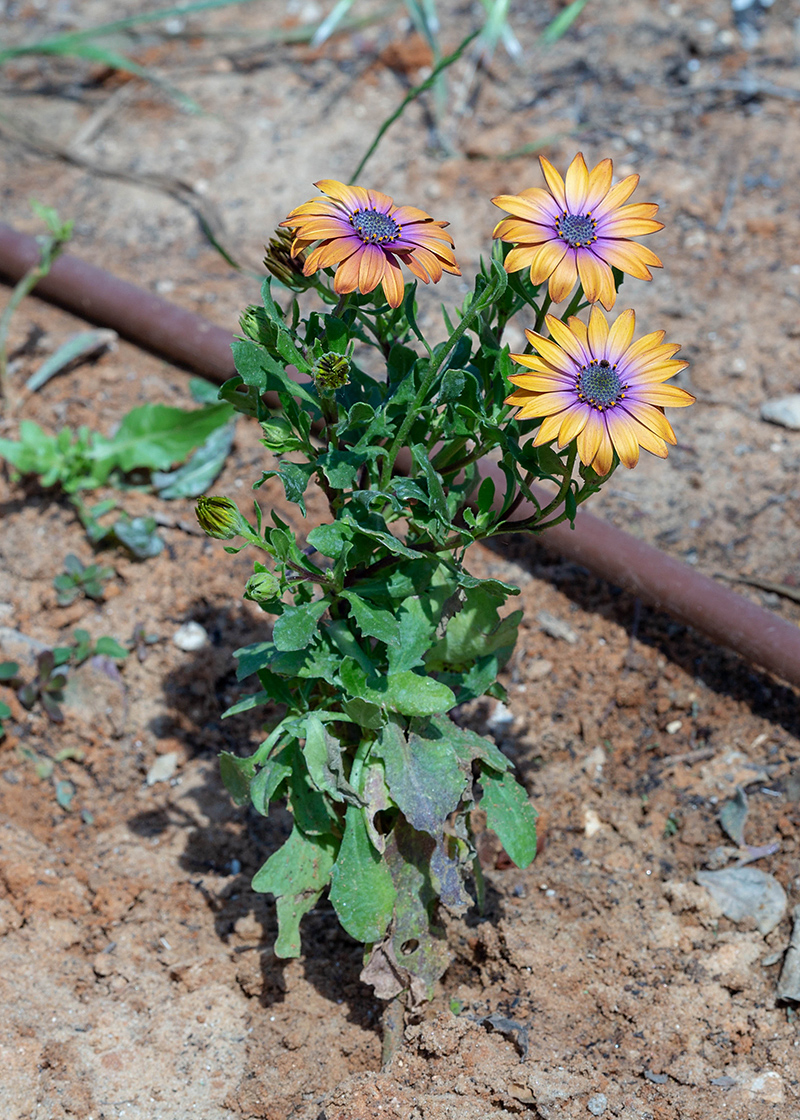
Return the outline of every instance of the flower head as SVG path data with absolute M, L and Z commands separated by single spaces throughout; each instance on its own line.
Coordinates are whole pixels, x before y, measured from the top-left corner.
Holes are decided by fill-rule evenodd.
M 617 299 L 612 267 L 644 280 L 653 279 L 649 267 L 661 267 L 661 260 L 649 249 L 629 239 L 661 230 L 664 225 L 653 219 L 658 207 L 655 203 L 623 205 L 638 185 L 639 175 L 630 175 L 612 188 L 612 160 L 604 159 L 589 173 L 582 154 L 578 152 L 563 178 L 544 156 L 539 159 L 548 189 L 530 188 L 517 195 L 500 195 L 491 200 L 513 216 L 500 220 L 492 236 L 515 245 L 505 259 L 506 270 L 511 273 L 529 266 L 531 283 L 537 286 L 549 278 L 549 296 L 556 304 L 565 300 L 579 278 L 588 302 L 600 302 L 609 311 Z
M 295 208 L 280 225 L 293 229 L 295 235 L 291 252 L 294 257 L 308 250 L 303 271 L 307 277 L 321 268 L 336 267 L 334 290 L 340 295 L 355 291 L 366 294 L 374 290 L 380 282 L 390 307 L 399 307 L 405 294 L 400 262 L 404 263 L 414 275 L 426 283 L 440 280 L 444 271 L 457 275 L 461 274 L 454 257 L 452 237 L 443 230 L 448 223 L 436 221 L 424 211 L 408 206 L 396 207 L 390 197 L 380 192 L 331 180 L 321 180 L 315 184 L 324 195 Z
M 677 443 L 674 433 L 663 412 L 664 406 L 683 407 L 692 404 L 695 397 L 676 386 L 663 384 L 689 363 L 672 358 L 680 346 L 663 342 L 665 331 L 650 333 L 634 343 L 635 314 L 631 309 L 622 313 L 610 327 L 597 306 L 591 310 L 588 327 L 574 316 L 566 324 L 549 314 L 545 317 L 552 339 L 547 339 L 530 330 L 524 332 L 537 354 L 510 356 L 530 371 L 509 378 L 518 387 L 505 401 L 520 406 L 517 419 L 544 418 L 533 442 L 537 446 L 557 438 L 560 449 L 577 437 L 577 450 L 582 462 L 602 477 L 612 469 L 614 451 L 625 466 L 632 469 L 639 460 L 639 446 L 664 459 L 667 455 L 667 443 Z

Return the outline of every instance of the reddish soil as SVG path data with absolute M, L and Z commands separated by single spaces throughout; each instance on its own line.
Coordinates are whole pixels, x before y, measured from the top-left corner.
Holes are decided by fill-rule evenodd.
M 247 751 L 260 741 L 260 716 L 219 717 L 239 695 L 232 650 L 269 633 L 269 619 L 239 597 L 252 563 L 198 533 L 190 501 L 164 502 L 145 492 L 100 493 L 161 520 L 166 551 L 143 564 L 106 550 L 99 558 L 116 570 L 103 602 L 58 607 L 52 582 L 70 551 L 89 564 L 93 554 L 67 501 L 0 476 L 0 660 L 14 658 L 30 679 L 37 644 L 62 645 L 77 627 L 127 643 L 138 625 L 156 639 L 129 657 L 115 680 L 88 663 L 72 673 L 61 726 L 0 690 L 13 712 L 0 745 L 0 1109 L 3 1120 L 375 1120 L 621 1117 L 625 1120 L 800 1118 L 798 1015 L 775 992 L 800 888 L 800 725 L 797 692 L 527 539 L 505 539 L 468 555 L 469 570 L 518 584 L 526 621 L 505 678 L 512 721 L 484 700 L 458 716 L 507 750 L 540 813 L 540 855 L 526 872 L 515 869 L 489 833 L 480 842 L 489 889 L 486 914 L 449 923 L 453 962 L 431 1004 L 406 1025 L 404 1050 L 381 1072 L 380 1005 L 359 979 L 361 953 L 323 902 L 304 920 L 304 957 L 281 963 L 270 950 L 276 927 L 272 901 L 249 890 L 250 877 L 287 833 L 286 813 L 265 820 L 233 805 L 218 776 L 218 750 Z M 640 171 L 639 199 L 659 201 L 666 230 L 649 240 L 666 265 L 650 285 L 627 280 L 619 307 L 636 306 L 641 331 L 665 328 L 693 363 L 681 380 L 699 402 L 675 418 L 678 447 L 615 476 L 592 510 L 714 576 L 759 578 L 798 587 L 800 433 L 759 420 L 760 402 L 796 392 L 800 244 L 796 8 L 765 8 L 758 36 L 724 2 L 589 4 L 572 33 L 550 49 L 536 39 L 558 8 L 552 1 L 511 13 L 526 58 L 516 70 L 499 50 L 487 72 L 463 62 L 453 69 L 437 143 L 425 105 L 412 107 L 389 132 L 361 180 L 450 220 L 465 277 L 471 279 L 496 217 L 489 196 L 540 183 L 535 158 L 504 156 L 535 141 L 562 169 L 579 147 L 591 163 L 611 154 L 617 175 Z M 348 178 L 375 130 L 429 61 L 401 18 L 402 10 L 313 51 L 305 45 L 258 46 L 256 35 L 320 18 L 321 7 L 296 3 L 251 5 L 189 17 L 184 38 L 155 25 L 139 40 L 137 57 L 203 105 L 205 116 L 186 116 L 157 89 L 78 61 L 28 56 L 0 69 L 0 144 L 4 221 L 38 233 L 26 203 L 32 195 L 76 219 L 75 253 L 235 329 L 239 309 L 257 298 L 258 280 L 231 270 L 203 239 L 192 205 L 219 217 L 220 237 L 236 258 L 255 264 L 272 227 L 324 177 Z M 128 408 L 151 399 L 189 406 L 188 376 L 122 342 L 114 351 L 52 381 L 19 410 L 49 430 L 84 424 L 108 433 Z M 718 811 L 740 786 L 749 794 L 748 845 L 779 845 L 757 863 L 788 892 L 787 913 L 770 934 L 724 917 L 694 875 L 726 859 Z M 51 6 L 6 1 L 9 43 L 156 7 L 99 0 Z M 16 386 L 83 323 L 31 298 L 11 324 Z M 214 491 L 245 496 L 266 463 L 256 430 L 240 419 L 234 450 Z M 258 496 L 303 532 L 326 515 L 318 495 L 303 525 L 273 479 Z M 442 46 L 451 50 L 470 28 L 474 12 L 442 0 Z M 797 600 L 737 583 L 737 590 L 797 623 Z M 463 297 L 458 281 L 447 277 L 425 305 L 428 321 Z M 203 625 L 209 641 L 193 653 L 177 648 L 172 635 L 188 620 Z M 547 634 L 541 611 L 570 625 L 575 642 Z M 152 764 L 172 754 L 173 773 L 148 785 Z M 59 781 L 76 789 L 68 809 L 55 799 Z M 1 420 L 0 435 L 14 436 L 17 419 Z M 240 38 L 210 37 L 235 25 Z

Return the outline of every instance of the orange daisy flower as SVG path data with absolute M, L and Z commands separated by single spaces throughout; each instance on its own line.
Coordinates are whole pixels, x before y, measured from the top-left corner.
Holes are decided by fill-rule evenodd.
M 333 289 L 340 295 L 356 291 L 366 295 L 381 284 L 390 307 L 399 307 L 404 296 L 404 282 L 399 262 L 405 264 L 414 275 L 425 283 L 439 281 L 444 271 L 461 276 L 454 257 L 452 237 L 443 230 L 449 223 L 436 221 L 424 211 L 409 206 L 397 207 L 388 195 L 332 180 L 322 180 L 314 184 L 324 195 L 295 208 L 280 225 L 291 228 L 295 235 L 291 251 L 293 257 L 314 246 L 307 255 L 303 271 L 307 277 L 321 268 L 337 266 Z
M 589 173 L 582 154 L 578 152 L 563 178 L 546 158 L 539 158 L 548 189 L 530 188 L 517 195 L 501 195 L 492 199 L 493 203 L 513 215 L 500 221 L 493 231 L 493 237 L 514 244 L 505 261 L 506 270 L 511 273 L 529 266 L 531 283 L 537 286 L 549 278 L 549 296 L 555 304 L 564 301 L 579 279 L 588 302 L 601 304 L 609 311 L 617 299 L 612 267 L 644 280 L 653 279 L 648 267 L 661 267 L 662 261 L 649 249 L 629 239 L 661 230 L 664 224 L 653 219 L 658 208 L 656 204 L 624 204 L 638 184 L 639 175 L 630 175 L 612 188 L 612 160 L 604 159 Z
M 632 469 L 638 461 L 640 447 L 664 459 L 667 455 L 667 443 L 676 444 L 676 437 L 662 410 L 665 406 L 686 407 L 696 399 L 679 387 L 663 383 L 689 363 L 672 358 L 680 346 L 663 342 L 665 331 L 654 332 L 634 342 L 635 312 L 625 310 L 610 327 L 597 305 L 591 311 L 588 328 L 575 316 L 565 323 L 550 314 L 545 317 L 552 339 L 547 339 L 528 329 L 525 334 L 538 354 L 511 354 L 512 359 L 532 371 L 511 376 L 510 380 L 519 387 L 504 402 L 520 406 L 517 419 L 544 418 L 533 442 L 537 446 L 557 439 L 560 449 L 577 437 L 577 450 L 582 462 L 602 476 L 612 470 L 614 451 L 625 466 Z

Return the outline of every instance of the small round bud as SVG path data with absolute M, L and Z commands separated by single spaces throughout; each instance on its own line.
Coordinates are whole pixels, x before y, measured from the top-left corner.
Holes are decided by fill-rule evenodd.
M 207 535 L 220 540 L 229 540 L 243 533 L 248 527 L 241 515 L 234 501 L 222 496 L 202 496 L 197 500 L 195 512 L 200 526 Z
M 347 358 L 341 355 L 333 353 L 326 353 L 315 363 L 312 372 L 313 377 L 318 390 L 327 393 L 334 391 L 349 384 L 349 376 L 350 364 Z
M 274 574 L 268 571 L 258 571 L 248 579 L 243 598 L 260 603 L 265 603 L 271 601 L 278 595 L 280 588 L 280 582 Z

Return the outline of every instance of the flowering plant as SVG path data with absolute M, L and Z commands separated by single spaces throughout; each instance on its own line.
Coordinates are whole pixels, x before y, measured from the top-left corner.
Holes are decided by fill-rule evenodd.
M 275 617 L 272 638 L 238 650 L 238 677 L 258 679 L 258 690 L 230 709 L 228 715 L 267 703 L 278 707 L 266 739 L 250 758 L 222 754 L 222 775 L 235 800 L 267 815 L 271 802 L 284 798 L 295 820 L 291 835 L 255 875 L 253 889 L 275 895 L 279 926 L 275 952 L 284 958 L 300 954 L 300 920 L 326 890 L 342 926 L 367 947 L 363 977 L 386 999 L 406 990 L 424 1000 L 449 963 L 441 912 L 462 913 L 483 895 L 472 824 L 478 807 L 518 867 L 535 857 L 535 812 L 496 743 L 458 724 L 458 706 L 483 695 L 505 697 L 498 675 L 512 653 L 522 612 L 503 610 L 518 588 L 469 574 L 464 557 L 471 543 L 502 533 L 540 531 L 567 519 L 622 464 L 633 467 L 642 447 L 663 457 L 675 438 L 662 408 L 692 403 L 689 393 L 663 383 L 685 365 L 659 332 L 634 341 L 634 313 L 626 310 L 610 325 L 596 306 L 585 323 L 576 315 L 591 299 L 612 307 L 624 269 L 640 277 L 659 259 L 628 238 L 660 228 L 653 205 L 622 207 L 636 182 L 612 185 L 608 159 L 589 172 L 579 154 L 563 179 L 543 160 L 547 186 L 494 200 L 514 216 L 499 221 L 492 260 L 481 267 L 460 310 L 445 319 L 447 338 L 431 346 L 417 323 L 416 284 L 460 274 L 446 224 L 375 191 L 323 179 L 319 196 L 291 211 L 271 242 L 265 264 L 286 288 L 316 293 L 316 306 L 303 317 L 296 297 L 282 310 L 265 280 L 261 306 L 247 308 L 233 349 L 238 374 L 221 389 L 221 397 L 259 422 L 271 461 L 254 487 L 276 475 L 304 518 L 307 487 L 320 486 L 330 510 L 328 521 L 297 533 L 273 511 L 267 524 L 257 504 L 253 525 L 227 497 L 200 498 L 197 517 L 208 535 L 263 550 L 244 594 Z M 507 323 L 518 314 L 529 328 L 527 352 L 512 355 L 502 339 Z M 481 472 L 481 460 L 494 451 L 503 485 Z M 548 312 L 575 289 L 561 319 Z

